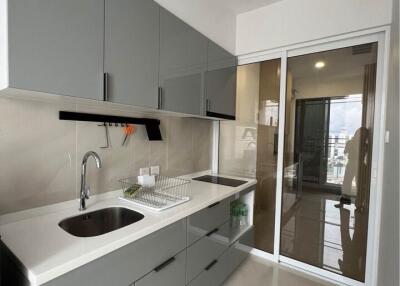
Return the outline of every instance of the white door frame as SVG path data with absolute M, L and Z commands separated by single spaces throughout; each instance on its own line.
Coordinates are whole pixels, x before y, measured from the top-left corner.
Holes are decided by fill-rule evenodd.
M 251 253 L 281 263 L 324 279 L 345 285 L 356 286 L 362 285 L 371 286 L 377 286 L 379 248 L 383 173 L 384 144 L 386 121 L 386 112 L 388 69 L 390 38 L 390 26 L 385 26 L 377 28 L 370 29 L 295 45 L 239 56 L 239 65 L 281 58 L 281 64 L 281 75 L 280 89 L 278 159 L 277 166 L 276 201 L 275 226 L 274 253 L 270 254 L 256 249 Z M 287 58 L 295 56 L 369 43 L 370 42 L 378 42 L 378 56 L 377 63 L 375 109 L 374 118 L 374 127 L 372 159 L 368 232 L 365 284 L 326 270 L 303 263 L 280 255 L 280 237 L 283 167 L 286 90 L 286 80 Z

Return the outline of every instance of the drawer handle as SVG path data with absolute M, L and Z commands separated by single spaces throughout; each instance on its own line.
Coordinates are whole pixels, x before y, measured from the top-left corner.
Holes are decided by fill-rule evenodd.
M 163 91 L 162 87 L 158 87 L 158 109 L 163 109 Z
M 169 259 L 164 262 L 158 266 L 154 268 L 154 271 L 157 272 L 161 271 L 164 268 L 170 264 L 175 261 L 175 257 L 173 257 Z
M 214 259 L 216 260 L 214 260 L 207 266 L 205 268 L 206 271 L 210 270 L 218 261 L 219 260 Z
M 220 204 L 220 202 L 215 202 L 217 203 L 214 203 L 208 206 L 208 208 L 211 208 Z
M 212 230 L 205 235 L 208 237 L 215 233 L 219 231 L 219 230 L 220 229 L 216 228 Z
M 108 97 L 108 85 L 109 77 L 108 73 L 104 73 L 103 76 L 103 99 L 104 101 L 108 101 L 109 100 Z

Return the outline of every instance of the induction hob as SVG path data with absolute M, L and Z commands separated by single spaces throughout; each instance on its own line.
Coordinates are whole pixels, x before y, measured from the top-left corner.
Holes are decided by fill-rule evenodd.
M 247 181 L 241 180 L 232 179 L 218 176 L 206 175 L 201 177 L 193 178 L 193 180 L 194 180 L 211 183 L 223 185 L 233 187 L 237 187 L 246 183 L 247 183 Z

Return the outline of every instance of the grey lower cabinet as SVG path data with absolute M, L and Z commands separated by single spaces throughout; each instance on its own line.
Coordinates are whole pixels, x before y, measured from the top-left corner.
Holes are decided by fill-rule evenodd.
M 192 215 L 187 218 L 188 243 L 186 267 L 186 285 L 220 285 L 247 256 L 247 251 L 243 250 L 238 246 L 243 244 L 241 237 L 237 237 L 235 229 L 231 226 L 230 213 L 230 204 L 234 201 L 234 197 L 228 197 L 228 198 L 214 204 Z M 252 234 L 248 232 L 241 235 L 246 238 L 245 243 L 251 240 Z
M 229 197 L 221 201 L 217 202 L 198 212 L 192 215 L 187 218 L 187 229 L 188 235 L 187 234 L 188 247 L 203 237 L 219 229 L 223 224 L 229 220 L 230 216 L 230 204 L 234 199 L 233 197 Z
M 47 286 L 74 286 L 78 285 L 83 286 L 126 286 L 131 285 L 149 273 L 153 271 L 174 257 L 178 257 L 176 265 L 171 264 L 170 267 L 175 267 L 182 262 L 181 256 L 176 254 L 186 249 L 186 219 L 183 219 L 143 238 L 102 257 L 79 268 L 69 272 L 45 284 Z M 182 273 L 177 270 L 174 274 L 181 273 L 181 278 L 184 282 L 184 272 Z M 160 271 L 158 277 L 167 271 L 167 266 L 164 271 Z
M 186 282 L 188 283 L 194 279 L 201 272 L 224 252 L 226 251 L 229 245 L 229 238 L 225 235 L 230 232 L 228 231 L 230 221 L 227 221 L 226 223 L 212 231 L 198 241 L 192 245 L 188 247 L 187 252 L 187 259 Z
M 185 280 L 186 258 L 186 250 L 181 252 L 175 256 L 169 259 L 158 266 L 151 272 L 136 282 L 135 281 L 134 286 L 185 286 Z
M 222 284 L 229 276 L 243 261 L 247 257 L 248 253 L 244 250 L 241 249 L 239 244 L 235 243 L 227 248 L 227 249 L 221 256 L 214 260 L 193 280 L 187 285 L 192 286 L 218 286 Z
M 205 78 L 205 101 L 206 115 L 208 116 L 226 119 L 235 119 L 236 109 L 236 85 L 237 63 L 237 58 L 216 44 L 210 41 L 208 47 L 208 51 L 207 72 Z
M 64 95 L 101 100 L 103 96 L 103 53 L 104 1 L 94 0 L 5 0 L 0 5 L 0 10 L 4 9 L 4 15 L 8 15 L 8 31 L 7 36 L 0 49 L 8 50 L 8 67 L 2 75 L 9 80 L 1 87 L 43 92 L 53 94 Z M 3 66 L 0 70 L 7 68 Z
M 116 103 L 145 107 L 154 109 L 158 107 L 158 73 L 159 51 L 159 5 L 151 0 L 105 0 L 105 38 L 104 69 L 106 76 L 106 100 Z
M 230 206 L 234 197 L 227 198 L 164 228 L 71 271 L 44 284 L 45 286 L 153 286 L 220 285 L 247 256 L 247 252 L 241 249 L 243 245 L 248 245 L 253 239 L 253 233 L 249 231 L 238 237 L 234 234 L 234 229 L 231 225 L 230 214 Z M 0 249 L 3 254 L 1 257 L 6 275 L 2 277 L 3 281 L 14 281 L 13 285 L 30 285 L 24 274 L 23 266 L 15 263 L 19 262 L 0 240 Z
M 201 110 L 204 91 L 204 75 L 207 65 L 207 53 L 208 39 L 164 8 L 160 8 L 160 54 L 159 71 L 160 101 L 159 109 L 197 115 L 201 115 Z

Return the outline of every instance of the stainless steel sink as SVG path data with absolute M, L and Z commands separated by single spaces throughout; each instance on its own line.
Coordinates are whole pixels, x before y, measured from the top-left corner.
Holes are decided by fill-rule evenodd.
M 71 234 L 78 237 L 87 237 L 98 236 L 124 227 L 139 221 L 145 217 L 142 214 L 126 208 L 120 207 L 111 207 L 87 213 L 62 220 L 59 225 L 62 229 Z

